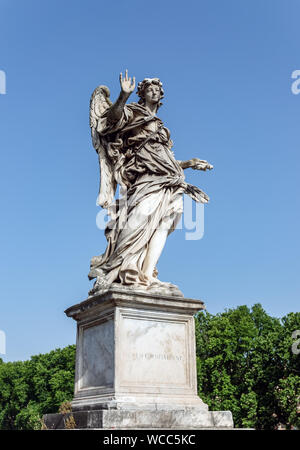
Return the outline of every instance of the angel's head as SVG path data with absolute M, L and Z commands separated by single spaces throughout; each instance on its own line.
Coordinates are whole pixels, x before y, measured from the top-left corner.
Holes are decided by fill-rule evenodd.
M 138 103 L 144 106 L 148 103 L 151 104 L 157 104 L 157 110 L 162 104 L 160 100 L 164 97 L 164 93 L 161 81 L 157 78 L 145 78 L 142 82 L 138 83 L 137 94 L 140 98 Z

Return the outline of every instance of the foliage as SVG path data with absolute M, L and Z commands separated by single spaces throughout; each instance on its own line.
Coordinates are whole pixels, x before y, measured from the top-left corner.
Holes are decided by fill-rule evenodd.
M 214 316 L 206 312 L 200 312 L 196 318 L 196 334 L 198 389 L 199 395 L 209 406 L 213 410 L 232 410 L 234 421 L 236 427 L 249 427 L 259 429 L 275 429 L 282 425 L 289 429 L 295 427 L 300 428 L 300 416 L 297 412 L 297 405 L 300 399 L 300 355 L 293 354 L 291 350 L 293 330 L 300 329 L 300 313 L 291 313 L 281 319 L 271 317 L 265 312 L 260 304 L 255 304 L 251 310 L 246 306 L 241 306 L 235 309 L 231 309 Z
M 32 357 L 29 361 L 19 362 L 0 363 L 0 429 L 40 429 L 42 426 L 42 415 L 58 411 L 59 405 L 63 402 L 69 401 L 73 398 L 74 380 L 75 356 L 75 346 L 69 346 L 63 349 L 58 349 L 47 354 L 42 354 Z

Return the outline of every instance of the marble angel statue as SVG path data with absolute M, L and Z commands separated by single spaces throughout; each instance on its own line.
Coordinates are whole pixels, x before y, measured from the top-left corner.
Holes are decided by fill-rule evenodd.
M 137 91 L 140 101 L 126 104 L 129 97 L 135 88 L 135 78 L 128 77 L 127 69 L 124 75 L 120 74 L 121 92 L 116 102 L 112 105 L 109 89 L 105 86 L 98 86 L 93 92 L 90 103 L 90 123 L 93 145 L 98 153 L 101 179 L 100 190 L 97 203 L 107 210 L 111 219 L 106 226 L 105 234 L 108 242 L 106 250 L 103 254 L 92 258 L 89 279 L 96 279 L 91 295 L 116 283 L 121 287 L 163 292 L 173 295 L 182 295 L 176 286 L 158 280 L 156 266 L 168 236 L 175 228 L 183 211 L 183 193 L 189 194 L 196 202 L 208 203 L 208 196 L 198 188 L 185 182 L 183 169 L 190 168 L 200 170 L 213 169 L 207 161 L 196 158 L 186 161 L 177 161 L 171 149 L 173 144 L 170 138 L 170 132 L 156 115 L 164 94 L 161 81 L 157 78 L 146 78 L 138 84 Z M 114 200 L 117 184 L 125 194 L 121 199 Z

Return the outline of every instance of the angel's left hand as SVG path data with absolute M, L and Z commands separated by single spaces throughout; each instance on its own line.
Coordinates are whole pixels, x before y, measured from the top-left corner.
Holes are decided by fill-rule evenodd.
M 206 160 L 202 160 L 198 158 L 194 158 L 190 160 L 190 167 L 195 170 L 201 170 L 206 171 L 204 170 L 209 170 L 213 169 L 213 165 L 209 164 Z

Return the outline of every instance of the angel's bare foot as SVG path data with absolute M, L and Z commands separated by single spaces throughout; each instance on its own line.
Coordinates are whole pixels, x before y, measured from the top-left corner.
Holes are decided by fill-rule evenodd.
M 149 283 L 150 283 L 150 287 L 157 286 L 168 286 L 172 283 L 167 282 L 164 282 L 154 277 L 148 277 Z

